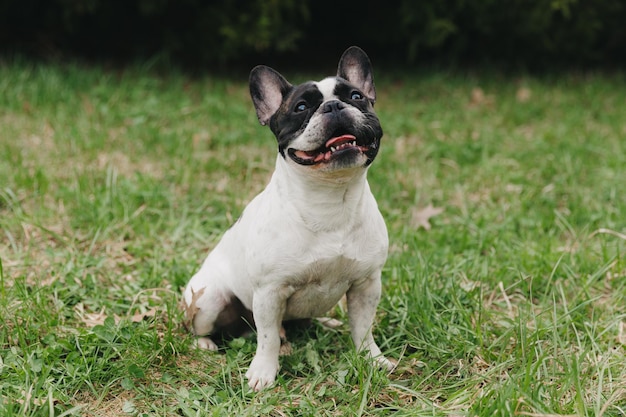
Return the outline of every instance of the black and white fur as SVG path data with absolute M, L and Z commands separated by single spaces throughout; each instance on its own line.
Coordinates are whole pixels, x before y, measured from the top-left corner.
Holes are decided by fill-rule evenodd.
M 386 227 L 366 179 L 367 170 L 376 156 L 383 131 L 372 107 L 376 97 L 369 57 L 358 47 L 351 47 L 341 56 L 337 76 L 293 86 L 275 70 L 264 66 L 255 67 L 250 74 L 250 91 L 260 123 L 269 126 L 277 138 L 278 150 L 275 171 L 267 187 L 248 204 L 239 220 L 225 234 L 186 287 L 184 297 L 189 321 L 200 347 L 215 350 L 218 346 L 207 336 L 221 330 L 227 330 L 241 320 L 253 321 L 257 332 L 257 350 L 246 375 L 251 388 L 258 391 L 272 384 L 279 368 L 280 333 L 282 321 L 323 316 L 346 294 L 351 335 L 356 346 L 390 371 L 394 365 L 383 356 L 372 335 L 372 325 L 381 293 L 381 271 L 387 257 L 388 239 Z

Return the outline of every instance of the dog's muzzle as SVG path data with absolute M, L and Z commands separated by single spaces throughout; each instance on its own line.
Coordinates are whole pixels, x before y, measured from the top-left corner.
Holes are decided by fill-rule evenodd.
M 331 138 L 322 146 L 315 150 L 309 151 L 297 150 L 293 148 L 288 148 L 288 154 L 292 160 L 301 165 L 313 165 L 327 163 L 339 158 L 350 155 L 365 154 L 370 151 L 370 147 L 365 145 L 360 144 L 355 136 L 350 134 L 342 134 Z

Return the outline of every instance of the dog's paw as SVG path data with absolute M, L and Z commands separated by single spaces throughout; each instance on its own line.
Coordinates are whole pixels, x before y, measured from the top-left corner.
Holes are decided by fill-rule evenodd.
M 252 362 L 249 369 L 246 374 L 250 388 L 257 392 L 272 385 L 275 380 L 278 369 L 279 368 L 277 360 L 267 360 L 263 358 L 255 357 Z
M 332 329 L 336 329 L 342 326 L 343 326 L 343 322 L 339 320 L 327 317 L 321 317 L 317 318 L 317 320 L 320 324 L 327 328 Z
M 207 350 L 212 351 L 216 351 L 218 350 L 218 346 L 211 339 L 207 337 L 200 337 L 196 339 L 194 345 L 198 348 Z
M 381 368 L 386 370 L 390 373 L 394 371 L 397 365 L 398 364 L 388 359 L 383 356 L 380 356 L 375 358 L 375 363 Z
M 280 347 L 279 356 L 288 356 L 292 354 L 293 350 L 291 343 L 287 341 L 283 341 L 285 342 L 282 342 Z

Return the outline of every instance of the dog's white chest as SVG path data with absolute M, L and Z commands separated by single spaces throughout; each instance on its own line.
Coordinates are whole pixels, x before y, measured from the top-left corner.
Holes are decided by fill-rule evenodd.
M 291 319 L 317 317 L 323 315 L 331 309 L 354 283 L 370 276 L 374 270 L 379 267 L 378 256 L 368 259 L 356 256 L 354 245 L 344 244 L 334 250 L 327 246 L 319 252 L 318 257 L 310 262 L 304 262 L 294 267 L 290 275 L 285 276 L 284 286 L 291 294 L 287 299 L 285 319 Z M 380 253 L 384 250 L 381 244 Z
M 361 226 L 322 232 L 314 232 L 307 230 L 299 230 L 293 225 L 286 225 L 288 230 L 298 231 L 294 233 L 270 234 L 263 229 L 257 231 L 253 225 L 242 234 L 246 236 L 254 235 L 260 237 L 235 250 L 228 250 L 237 258 L 231 266 L 233 273 L 230 280 L 232 290 L 248 308 L 252 307 L 254 293 L 260 288 L 267 287 L 284 294 L 286 302 L 285 319 L 291 319 L 315 317 L 325 314 L 335 305 L 354 283 L 367 279 L 376 271 L 380 270 L 386 258 L 388 244 L 386 230 L 378 211 L 374 211 L 371 218 Z M 234 233 L 225 240 L 235 243 L 242 242 L 240 233 Z M 244 228 L 232 232 L 243 232 Z

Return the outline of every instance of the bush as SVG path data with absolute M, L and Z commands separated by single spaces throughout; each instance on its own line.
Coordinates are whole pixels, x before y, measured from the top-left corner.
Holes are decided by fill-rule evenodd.
M 373 0 L 348 1 L 324 0 L 228 0 L 220 1 L 186 0 L 6 0 L 0 0 L 0 48 L 4 51 L 35 53 L 39 55 L 72 54 L 94 58 L 125 59 L 158 55 L 193 64 L 226 64 L 262 55 L 289 56 L 299 50 L 312 48 L 335 53 L 352 44 L 359 44 L 373 54 L 404 63 L 431 61 L 446 63 L 503 62 L 534 67 L 546 64 L 623 64 L 626 59 L 626 31 L 623 24 L 626 19 L 626 6 L 621 0 L 512 0 L 504 2 L 499 0 L 439 0 L 425 1 L 401 0 L 383 5 Z
M 495 62 L 536 67 L 545 64 L 598 64 L 623 62 L 626 58 L 626 31 L 622 22 L 626 21 L 626 6 L 621 0 L 506 0 L 437 0 L 427 1 L 399 0 L 396 7 L 379 8 L 379 3 L 372 0 L 361 2 L 358 8 L 354 2 L 333 6 L 333 0 L 318 0 L 312 3 L 312 21 L 317 22 L 329 9 L 336 12 L 325 17 L 327 30 L 321 30 L 315 34 L 315 42 L 330 47 L 338 35 L 332 28 L 343 28 L 356 42 L 391 58 L 410 63 L 428 61 L 457 64 Z M 356 25 L 357 29 L 349 30 L 345 23 L 347 15 Z M 324 33 L 333 35 L 320 40 Z
M 0 2 L 0 47 L 6 51 L 24 51 L 41 55 L 53 55 L 58 52 L 97 58 L 129 59 L 135 57 L 148 57 L 159 54 L 193 63 L 225 63 L 242 57 L 247 54 L 272 51 L 280 53 L 294 49 L 303 33 L 301 23 L 307 19 L 307 3 L 296 0 L 234 0 L 214 1 L 192 0 L 37 0 L 9 1 Z

